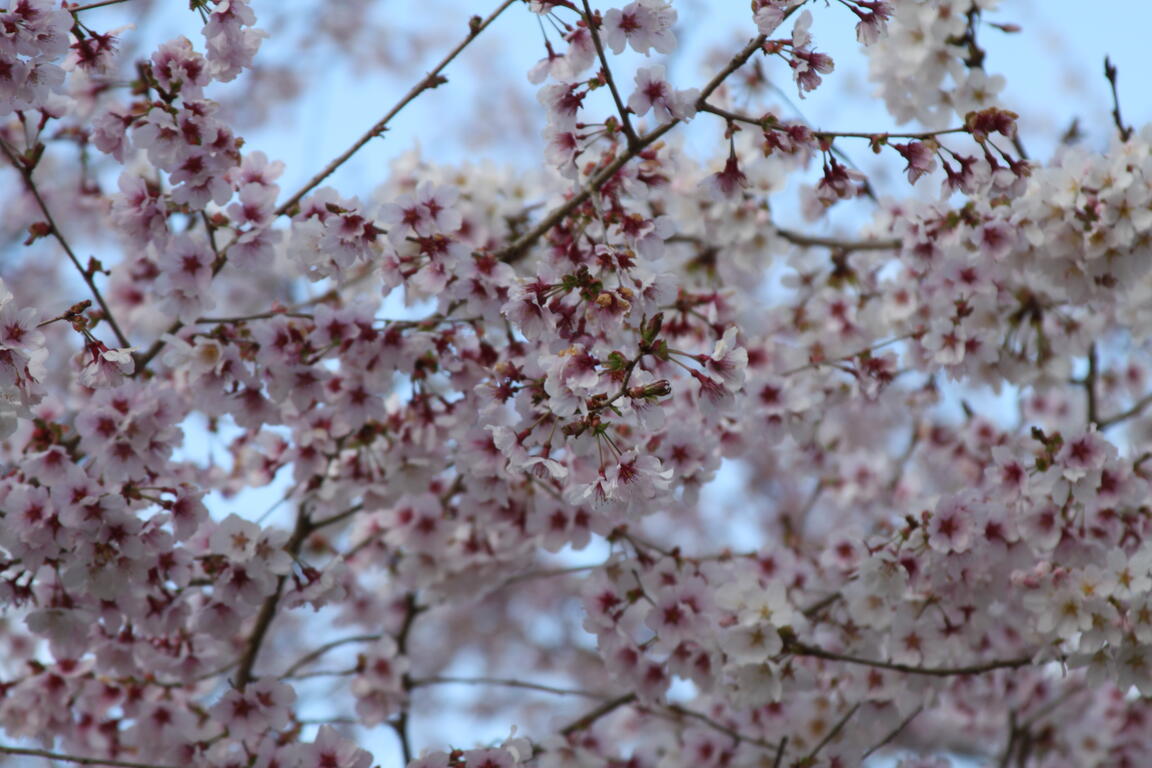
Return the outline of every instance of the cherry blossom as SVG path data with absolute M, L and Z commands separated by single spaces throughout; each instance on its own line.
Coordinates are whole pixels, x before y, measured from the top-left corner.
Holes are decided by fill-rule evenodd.
M 241 0 L 201 0 L 157 26 L 145 6 L 20 1 L 0 12 L 0 153 L 6 174 L 0 345 L 0 755 L 149 768 L 191 765 L 279 768 L 596 766 L 944 765 L 961 752 L 980 763 L 1031 766 L 1144 764 L 1152 683 L 1152 422 L 1148 372 L 1152 223 L 1152 128 L 1130 125 L 1121 99 L 1063 137 L 1016 103 L 1013 66 L 986 37 L 1029 32 L 994 0 L 755 0 L 740 32 L 700 57 L 677 42 L 710 12 L 670 0 L 497 2 L 492 12 L 412 32 L 405 23 L 382 27 L 362 3 L 260 11 Z M 421 71 L 342 154 L 275 158 L 267 134 L 321 69 L 393 76 L 419 58 Z M 778 102 L 777 79 L 792 76 L 802 96 L 878 100 L 880 124 L 816 124 Z M 498 21 L 519 13 L 530 25 L 527 85 L 504 87 Z M 868 62 L 871 97 L 850 59 L 815 44 L 855 36 Z M 432 127 L 412 117 L 434 88 L 453 101 L 452 118 Z M 390 129 L 412 119 L 423 148 L 407 149 Z M 482 106 L 473 111 L 458 86 L 480 75 Z M 458 126 L 468 144 L 459 163 L 442 151 Z M 104 21 L 138 13 L 134 27 Z

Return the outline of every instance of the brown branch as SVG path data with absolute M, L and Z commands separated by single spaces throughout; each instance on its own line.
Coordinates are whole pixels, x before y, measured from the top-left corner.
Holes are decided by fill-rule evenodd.
M 354 675 L 362 671 L 358 665 L 350 668 L 335 670 L 319 670 L 280 676 L 278 679 L 283 680 L 294 680 L 309 679 L 325 677 L 346 677 Z
M 900 248 L 902 243 L 900 239 L 876 240 L 846 240 L 808 235 L 777 227 L 776 233 L 785 240 L 796 245 L 806 247 L 821 247 L 843 251 L 866 250 L 890 250 Z
M 1124 124 L 1121 115 L 1117 85 L 1118 69 L 1111 63 L 1110 58 L 1106 56 L 1104 63 L 1105 76 L 1109 83 L 1113 102 L 1113 108 L 1112 115 L 1114 123 L 1122 140 L 1126 142 L 1130 139 L 1133 133 L 1133 128 Z
M 997 764 L 1001 768 L 1007 768 L 1015 751 L 1017 736 L 1021 735 L 1022 731 L 1017 725 L 1016 710 L 1012 708 L 1009 712 L 1008 725 L 1009 732 L 1008 739 L 1003 752 Z
M 499 686 L 531 690 L 563 696 L 567 695 L 606 700 L 607 696 L 582 689 L 564 688 L 514 679 L 487 677 L 468 678 L 445 676 L 439 676 L 411 680 L 411 688 L 445 684 L 482 685 Z
M 411 102 L 425 91 L 433 89 L 448 81 L 440 73 L 501 14 L 517 0 L 505 0 L 485 19 L 475 15 L 470 21 L 467 36 L 450 51 L 428 74 L 415 85 L 378 121 L 372 126 L 346 150 L 334 159 L 294 194 L 276 209 L 275 215 L 280 216 L 291 211 L 303 197 L 320 184 L 346 162 L 372 139 L 378 136 L 385 131 L 389 122 Z
M 0 150 L 21 176 L 26 187 L 35 200 L 46 221 L 50 232 L 63 249 L 85 282 L 103 312 L 103 318 L 107 321 L 121 348 L 129 348 L 131 344 L 121 329 L 95 282 L 93 272 L 83 267 L 75 253 L 59 228 L 46 203 L 39 191 L 33 178 L 35 163 L 26 159 L 22 161 L 16 155 L 13 149 L 4 141 L 0 139 Z
M 870 346 L 852 353 L 838 357 L 818 360 L 780 372 L 777 376 L 788 377 L 804 371 L 838 363 L 846 363 L 865 354 L 870 354 L 892 344 L 912 338 L 915 338 L 918 334 L 914 332 L 878 342 Z
M 287 317 L 310 320 L 314 320 L 314 315 L 308 313 L 304 313 L 287 311 L 280 312 L 274 311 L 265 312 L 248 315 L 229 317 L 200 317 L 195 320 L 195 324 L 233 324 L 280 317 Z
M 785 736 L 780 741 L 773 764 L 772 768 L 781 768 L 789 739 L 789 737 Z
M 562 728 L 559 732 L 563 737 L 586 729 L 602 717 L 621 707 L 632 703 L 636 698 L 636 693 L 629 693 L 610 700 L 598 706 Z
M 342 521 L 363 510 L 364 505 L 362 502 L 354 505 L 343 511 L 321 519 L 312 522 L 311 527 L 312 531 L 314 531 Z
M 969 133 L 969 129 L 962 127 L 930 131 L 901 133 L 875 132 L 831 131 L 815 130 L 811 131 L 811 135 L 817 139 L 830 140 L 841 138 L 859 138 L 873 140 L 884 138 L 890 138 L 916 140 L 925 140 L 934 138 L 938 136 L 957 133 Z M 698 105 L 698 111 L 711 113 L 731 121 L 757 126 L 764 130 L 782 130 L 782 127 L 773 125 L 764 117 L 757 118 L 749 115 L 734 112 L 707 103 Z
M 785 652 L 798 656 L 804 656 L 865 666 L 917 675 L 941 677 L 980 674 L 1000 669 L 1019 668 L 1033 664 L 1033 657 L 1022 657 L 954 667 L 922 667 L 906 664 L 868 659 L 830 651 L 795 640 L 788 639 L 785 645 Z
M 702 713 L 676 705 L 669 705 L 666 709 L 676 715 L 689 717 L 698 720 L 714 730 L 729 736 L 737 743 L 748 743 L 768 750 L 779 751 L 782 747 L 782 743 L 773 743 L 757 737 L 748 736 L 713 719 Z
M 1086 401 L 1086 417 L 1088 428 L 1099 422 L 1097 391 L 1098 369 L 1098 361 L 1096 345 L 1092 344 L 1089 348 L 1087 357 L 1088 371 L 1082 382 L 1085 391 Z
M 253 680 L 253 671 L 259 652 L 276 613 L 287 579 L 287 574 L 278 577 L 274 592 L 265 599 L 258 615 L 244 653 L 239 663 L 234 685 L 237 690 L 243 691 L 248 683 Z M 306 509 L 302 506 L 297 515 L 295 527 L 290 539 L 285 545 L 284 550 L 294 557 L 298 555 L 303 543 L 312 530 Z
M 509 263 L 519 261 L 530 247 L 612 178 L 624 165 L 680 123 L 680 119 L 672 119 L 639 138 L 608 165 L 600 171 L 578 192 L 550 212 L 533 228 L 496 254 L 497 258 Z M 748 60 L 763 44 L 767 37 L 759 36 L 751 41 L 738 53 L 729 62 L 704 88 L 696 103 L 697 108 L 734 72 Z
M 923 710 L 922 705 L 915 708 L 913 711 L 879 742 L 867 750 L 860 758 L 861 762 L 890 743 L 902 733 L 907 727 Z
M 815 759 L 819 752 L 836 738 L 842 731 L 848 722 L 861 707 L 861 703 L 855 703 L 816 746 L 809 753 L 804 759 L 800 761 L 800 765 L 811 765 L 815 764 Z
M 1098 429 L 1102 431 L 1116 424 L 1127 420 L 1138 415 L 1150 405 L 1152 405 L 1152 393 L 1146 395 L 1129 408 L 1124 411 L 1113 416 L 1103 419 L 1098 422 Z
M 323 656 L 329 651 L 347 644 L 362 642 L 373 642 L 382 639 L 382 634 L 365 634 L 337 639 L 324 644 L 303 656 L 286 669 L 281 678 L 291 677 L 308 664 Z
M 623 166 L 677 125 L 679 121 L 674 119 L 660 126 L 637 140 L 634 146 L 629 147 L 599 172 L 579 191 L 544 217 L 537 225 L 511 244 L 497 253 L 496 257 L 504 262 L 513 263 L 523 257 L 529 247 L 542 237 L 612 178 Z
M 593 13 L 587 0 L 582 0 L 589 31 L 598 56 L 601 63 L 604 80 L 608 86 L 621 119 L 621 126 L 628 143 L 629 148 L 634 148 L 638 142 L 638 138 L 630 121 L 627 108 L 622 100 L 611 72 L 598 30 L 598 17 L 594 17 Z
M 78 756 L 53 752 L 47 750 L 23 748 L 0 745 L 0 753 L 6 754 L 45 758 L 46 759 L 88 765 L 117 766 L 121 768 L 173 768 L 169 766 L 128 761 L 106 758 L 97 758 Z
M 427 606 L 422 606 L 417 603 L 415 593 L 409 592 L 406 596 L 406 614 L 402 625 L 395 639 L 398 656 L 406 656 L 408 651 L 408 640 L 416 618 L 427 609 Z M 412 762 L 412 752 L 408 729 L 408 710 L 406 702 L 393 722 L 389 723 L 395 731 L 400 742 L 404 766 Z M 402 677 L 402 684 L 405 695 L 413 689 L 413 680 L 406 671 Z
M 100 2 L 96 2 L 84 5 L 70 6 L 65 6 L 65 9 L 74 14 L 85 11 L 127 2 L 129 0 L 101 0 Z

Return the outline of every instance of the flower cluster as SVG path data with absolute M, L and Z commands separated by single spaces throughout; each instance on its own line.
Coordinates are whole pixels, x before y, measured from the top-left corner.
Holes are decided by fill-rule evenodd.
M 698 83 L 671 61 L 694 10 L 672 0 L 505 2 L 457 30 L 464 37 L 343 155 L 282 197 L 285 164 L 242 142 L 232 125 L 255 137 L 221 84 L 236 80 L 264 111 L 278 74 L 246 1 L 195 0 L 186 21 L 202 35 L 151 44 L 140 29 L 93 29 L 96 8 L 22 0 L 0 12 L 0 152 L 11 174 L 0 224 L 10 246 L 0 296 L 0 753 L 149 768 L 189 765 L 217 768 L 496 768 L 618 765 L 698 768 L 859 765 L 881 750 L 905 766 L 945 767 L 958 745 L 987 762 L 1036 766 L 1144 764 L 1152 739 L 1152 453 L 1152 303 L 1152 129 L 1126 126 L 1116 105 L 1110 140 L 1025 158 L 1019 116 L 996 100 L 1003 82 L 986 73 L 982 35 L 1016 28 L 989 20 L 991 0 L 755 0 L 741 47 L 716 55 Z M 466 59 L 457 55 L 511 13 L 528 14 L 543 36 L 525 109 L 544 126 L 538 165 L 446 164 L 412 151 L 373 172 L 374 188 L 351 189 L 332 174 Z M 800 95 L 836 88 L 841 74 L 813 40 L 835 23 L 856 34 L 892 119 L 913 129 L 831 130 L 782 115 L 764 84 L 793 81 Z M 271 10 L 270 30 L 312 20 L 315 42 L 368 13 L 354 3 L 321 12 Z M 513 733 L 485 744 L 439 726 L 459 709 Z M 886 174 L 852 163 L 855 149 L 872 150 Z

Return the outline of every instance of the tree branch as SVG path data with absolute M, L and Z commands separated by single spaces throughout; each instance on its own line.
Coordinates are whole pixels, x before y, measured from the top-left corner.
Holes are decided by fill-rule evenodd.
M 1121 114 L 1117 85 L 1118 69 L 1111 63 L 1110 58 L 1106 55 L 1104 63 L 1105 76 L 1109 83 L 1113 102 L 1113 108 L 1112 115 L 1114 123 L 1118 131 L 1122 141 L 1128 141 L 1131 137 L 1133 133 L 1133 128 L 1124 124 Z
M 562 696 L 569 695 L 597 699 L 607 699 L 605 695 L 581 689 L 563 688 L 513 679 L 505 678 L 486 677 L 468 678 L 445 676 L 414 679 L 410 682 L 412 688 L 444 684 L 485 685 L 502 686 L 544 692 Z
M 505 0 L 486 18 L 475 16 L 470 20 L 468 35 L 458 44 L 420 81 L 415 85 L 378 121 L 372 126 L 346 150 L 334 159 L 302 187 L 275 210 L 275 215 L 280 216 L 290 212 L 300 201 L 306 195 L 346 162 L 371 140 L 385 131 L 389 122 L 411 102 L 425 91 L 433 89 L 448 81 L 440 74 L 450 63 L 498 17 L 517 0 Z
M 1097 391 L 1096 387 L 1098 378 L 1098 362 L 1096 345 L 1092 344 L 1089 348 L 1087 357 L 1088 369 L 1086 376 L 1082 381 L 1086 398 L 1086 419 L 1089 428 L 1099 422 Z
M 428 608 L 418 605 L 415 594 L 410 592 L 406 597 L 406 603 L 407 611 L 402 625 L 395 639 L 398 657 L 407 655 L 409 637 L 416 618 Z M 412 761 L 412 753 L 408 729 L 408 709 L 406 701 L 395 720 L 390 723 L 400 741 L 404 766 Z M 402 678 L 402 685 L 406 696 L 414 687 L 413 680 L 406 671 Z
M 891 250 L 900 248 L 902 243 L 900 239 L 876 240 L 846 240 L 808 235 L 783 228 L 777 228 L 776 233 L 785 240 L 796 245 L 806 247 L 821 247 L 842 251 L 865 250 Z
M 867 750 L 860 758 L 862 762 L 875 753 L 893 741 L 923 710 L 923 705 L 916 707 L 913 711 L 879 742 Z
M 670 705 L 665 709 L 677 715 L 689 717 L 698 720 L 712 729 L 729 736 L 737 743 L 748 743 L 768 750 L 777 751 L 782 748 L 781 743 L 769 742 L 763 739 L 746 735 L 715 720 L 702 713 L 676 705 Z
M 814 765 L 816 757 L 820 751 L 835 739 L 842 731 L 848 722 L 861 707 L 861 703 L 855 703 L 816 746 L 807 755 L 800 763 L 802 765 Z
M 93 274 L 82 266 L 78 258 L 56 223 L 54 218 L 39 191 L 33 178 L 34 164 L 19 159 L 12 148 L 4 141 L 0 139 L 0 150 L 22 178 L 26 187 L 35 200 L 45 218 L 50 232 L 60 245 L 83 279 L 103 312 L 103 318 L 107 321 L 121 348 L 129 348 L 131 344 L 121 329 L 95 282 Z
M 5 754 L 45 758 L 46 759 L 85 765 L 117 766 L 121 768 L 173 768 L 175 767 L 161 765 L 120 760 L 108 758 L 95 758 L 52 752 L 47 750 L 22 748 L 0 745 L 0 753 Z
M 253 680 L 253 669 L 261 647 L 274 618 L 288 575 L 283 575 L 278 578 L 274 592 L 266 598 L 262 605 L 239 665 L 234 685 L 238 690 L 243 691 L 248 683 Z M 306 509 L 302 506 L 298 512 L 295 527 L 292 535 L 283 549 L 294 558 L 298 555 L 303 543 L 312 530 Z
M 1102 431 L 1116 424 L 1137 416 L 1150 405 L 1152 405 L 1152 393 L 1149 393 L 1139 400 L 1129 408 L 1111 417 L 1103 419 L 1098 422 L 1098 429 Z
M 561 729 L 560 734 L 564 736 L 586 729 L 602 717 L 621 707 L 632 703 L 636 698 L 636 693 L 629 693 L 603 703 Z
M 813 130 L 810 135 L 818 139 L 857 138 L 872 140 L 880 138 L 891 138 L 915 140 L 927 140 L 942 135 L 957 133 L 969 133 L 968 129 L 963 127 L 958 127 L 931 131 L 900 133 L 876 132 L 831 131 Z M 748 115 L 734 112 L 706 103 L 698 106 L 699 111 L 711 113 L 731 121 L 757 126 L 764 130 L 779 130 L 778 126 L 767 125 L 764 117 L 758 118 Z
M 74 14 L 85 11 L 118 4 L 128 2 L 128 0 L 102 0 L 99 2 L 90 3 L 85 5 L 65 6 L 65 9 Z
M 868 659 L 830 651 L 790 639 L 785 642 L 785 652 L 798 656 L 804 656 L 848 663 L 917 675 L 941 677 L 980 674 L 1000 669 L 1018 668 L 1030 665 L 1034 662 L 1033 657 L 1022 657 L 1014 659 L 1000 660 L 971 665 L 951 667 L 922 667 L 906 664 Z
M 594 16 L 589 4 L 588 0 L 582 0 L 589 31 L 602 67 L 604 79 L 610 91 L 621 119 L 621 126 L 627 140 L 629 148 L 634 148 L 637 143 L 638 139 L 629 117 L 628 110 L 619 93 L 607 60 L 600 37 L 597 20 Z
M 500 251 L 496 255 L 500 260 L 510 263 L 518 261 L 530 247 L 612 178 L 624 165 L 680 123 L 679 119 L 672 119 L 639 138 L 608 165 L 599 172 L 573 196 L 553 210 L 528 232 Z M 767 37 L 759 36 L 751 41 L 719 72 L 706 85 L 696 103 L 697 108 L 723 83 L 725 79 L 745 63 L 763 44 Z
M 362 642 L 372 642 L 380 640 L 384 635 L 378 634 L 365 634 L 337 639 L 324 644 L 303 656 L 286 669 L 281 678 L 291 677 L 308 664 L 323 656 L 329 651 L 347 644 Z

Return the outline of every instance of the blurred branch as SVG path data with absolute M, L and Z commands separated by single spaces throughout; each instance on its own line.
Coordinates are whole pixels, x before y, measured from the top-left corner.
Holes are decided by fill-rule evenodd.
M 1033 657 L 1021 657 L 1012 659 L 998 660 L 977 664 L 952 667 L 923 667 L 907 664 L 867 659 L 850 655 L 830 651 L 792 639 L 786 639 L 784 652 L 796 655 L 854 664 L 916 675 L 941 677 L 979 674 L 1000 669 L 1025 667 L 1034 663 Z
M 861 757 L 861 762 L 890 743 L 900 735 L 903 731 L 924 709 L 923 705 L 917 707 L 880 741 L 867 750 Z
M 409 637 L 417 617 L 426 610 L 428 606 L 422 606 L 417 603 L 415 593 L 410 592 L 405 596 L 406 608 L 406 614 L 402 625 L 395 639 L 397 651 L 397 657 L 406 656 L 408 652 Z M 395 731 L 400 742 L 404 766 L 408 764 L 413 760 L 408 727 L 409 718 L 406 698 L 405 703 L 394 721 L 389 723 Z M 413 680 L 406 671 L 402 677 L 402 684 L 405 695 L 414 688 Z
M 861 703 L 855 703 L 816 746 L 812 750 L 805 758 L 800 761 L 800 765 L 815 765 L 815 759 L 819 752 L 836 738 L 842 731 L 848 722 L 856 713 L 861 707 Z
M 321 657 L 329 651 L 344 645 L 361 642 L 373 642 L 382 639 L 383 634 L 363 634 L 337 639 L 324 644 L 300 658 L 285 670 L 281 678 L 292 677 L 303 667 Z
M 629 693 L 603 703 L 579 718 L 560 729 L 559 733 L 564 736 L 586 729 L 602 717 L 621 707 L 632 703 L 636 698 L 636 693 Z
M 782 744 L 769 742 L 763 739 L 746 735 L 715 720 L 705 714 L 676 705 L 669 705 L 666 709 L 673 714 L 698 720 L 714 730 L 729 736 L 737 743 L 746 743 L 770 750 L 778 751 L 782 748 Z
M 42 758 L 85 765 L 118 766 L 122 768 L 172 768 L 168 766 L 104 758 L 94 758 L 58 753 L 40 749 L 33 749 L 13 747 L 0 745 L 0 754 L 7 754 Z
M 846 240 L 808 235 L 777 227 L 776 233 L 782 238 L 795 245 L 806 247 L 821 247 L 843 251 L 864 250 L 890 250 L 899 248 L 902 241 L 898 239 L 876 240 Z
M 1152 392 L 1143 397 L 1126 410 L 1105 419 L 1101 419 L 1098 423 L 1098 429 L 1103 430 L 1134 417 L 1139 415 L 1143 411 L 1150 405 L 1152 405 Z
M 65 6 L 65 9 L 74 14 L 85 11 L 127 2 L 129 0 L 101 0 L 103 1 L 91 3 L 85 5 L 69 6 Z
M 1133 128 L 1129 125 L 1125 125 L 1121 115 L 1117 84 L 1118 69 L 1111 63 L 1110 58 L 1106 56 L 1104 62 L 1104 66 L 1105 76 L 1109 83 L 1113 102 L 1113 108 L 1112 115 L 1114 123 L 1118 131 L 1122 141 L 1128 141 L 1133 134 Z
M 445 676 L 414 679 L 410 682 L 412 688 L 446 684 L 479 685 L 488 685 L 508 687 L 537 691 L 559 695 L 568 695 L 599 699 L 607 699 L 606 695 L 580 689 L 563 688 L 513 679 L 505 678 L 484 677 L 468 678 Z

